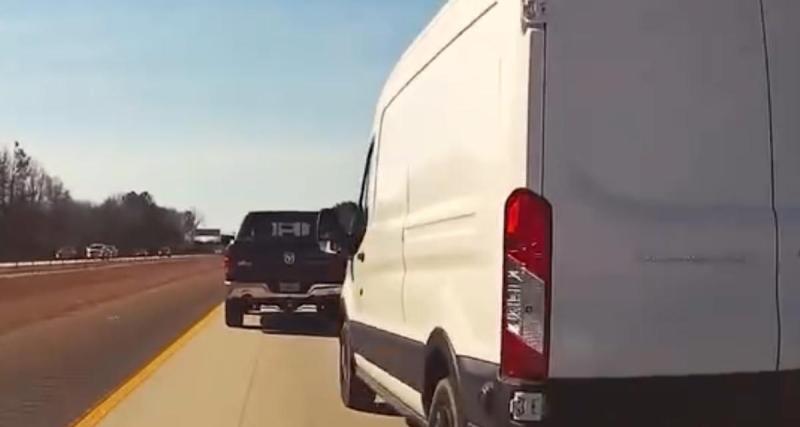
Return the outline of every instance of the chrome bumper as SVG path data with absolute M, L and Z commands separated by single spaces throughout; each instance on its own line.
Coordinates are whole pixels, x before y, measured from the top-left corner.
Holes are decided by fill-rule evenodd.
M 233 282 L 226 281 L 225 285 L 228 291 L 227 298 L 230 299 L 240 298 L 263 299 L 295 299 L 300 300 L 326 297 L 327 298 L 338 297 L 341 293 L 342 285 L 336 284 L 315 284 L 305 293 L 278 293 L 272 292 L 266 284 Z

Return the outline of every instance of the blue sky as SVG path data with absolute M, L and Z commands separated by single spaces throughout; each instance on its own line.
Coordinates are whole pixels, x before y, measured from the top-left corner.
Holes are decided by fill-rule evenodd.
M 161 204 L 183 208 L 196 207 L 205 214 L 207 225 L 233 230 L 248 209 L 312 209 L 355 197 L 377 96 L 395 61 L 443 3 L 439 0 L 239 0 L 196 1 L 174 0 L 0 1 L 0 146 L 18 140 L 53 174 L 61 177 L 76 198 L 98 201 L 113 193 L 149 190 Z

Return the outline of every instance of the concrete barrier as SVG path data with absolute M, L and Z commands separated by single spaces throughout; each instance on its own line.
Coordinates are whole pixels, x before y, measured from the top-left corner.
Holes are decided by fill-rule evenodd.
M 0 269 L 9 269 L 29 267 L 42 267 L 55 266 L 74 265 L 91 264 L 114 263 L 148 261 L 163 259 L 168 257 L 148 256 L 146 257 L 122 257 L 106 259 L 86 259 L 64 260 L 30 261 L 24 261 L 0 263 Z M 177 259 L 207 256 L 211 256 L 204 254 L 199 255 L 173 255 L 171 259 Z

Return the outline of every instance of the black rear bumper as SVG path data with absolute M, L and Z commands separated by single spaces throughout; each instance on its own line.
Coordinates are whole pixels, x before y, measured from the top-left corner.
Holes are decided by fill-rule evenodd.
M 285 266 L 271 267 L 258 267 L 262 269 L 269 269 L 268 274 L 258 271 L 242 271 L 241 268 L 228 272 L 225 277 L 225 281 L 233 282 L 256 283 L 267 283 L 272 285 L 276 285 L 280 282 L 299 282 L 304 284 L 323 283 L 344 283 L 345 270 L 337 265 L 327 266 L 312 265 L 310 266 L 300 266 L 296 268 L 286 268 Z
M 301 306 L 309 304 L 328 309 L 338 309 L 341 293 L 341 284 L 325 284 L 299 283 L 300 288 L 295 292 L 281 292 L 278 288 L 279 284 L 236 282 L 226 282 L 227 293 L 226 302 L 240 304 L 248 311 L 257 311 L 261 305 L 276 306 L 285 311 L 293 311 Z
M 508 382 L 497 378 L 498 367 L 494 364 L 461 358 L 459 362 L 460 377 L 459 392 L 467 419 L 472 425 L 479 426 L 605 427 L 800 427 L 800 371 L 772 373 L 618 379 L 571 379 L 551 380 L 544 384 L 525 384 Z M 542 422 L 517 423 L 510 418 L 510 403 L 514 393 L 519 391 L 543 393 L 545 401 L 545 416 Z

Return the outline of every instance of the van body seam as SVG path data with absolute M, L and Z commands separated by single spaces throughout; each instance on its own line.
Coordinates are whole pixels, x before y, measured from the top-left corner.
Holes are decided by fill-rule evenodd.
M 766 16 L 764 4 L 764 0 L 758 0 L 761 24 L 763 49 L 765 62 L 768 123 L 770 163 L 770 195 L 773 220 L 775 247 L 774 270 L 775 294 L 775 298 L 777 318 L 777 341 L 776 370 L 780 370 L 781 364 L 782 342 L 783 335 L 782 330 L 781 300 L 780 287 L 780 235 L 779 218 L 776 203 L 776 180 L 774 146 L 774 134 L 772 88 L 769 49 Z

